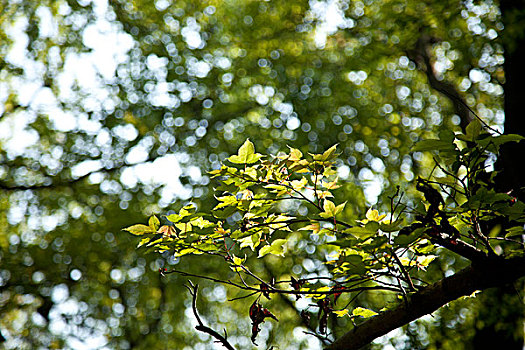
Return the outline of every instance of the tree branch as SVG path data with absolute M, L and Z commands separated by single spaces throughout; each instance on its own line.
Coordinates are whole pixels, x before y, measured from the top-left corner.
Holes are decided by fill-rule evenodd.
M 440 80 L 437 77 L 434 71 L 432 63 L 430 59 L 429 46 L 437 42 L 437 39 L 425 34 L 418 39 L 415 48 L 407 53 L 409 58 L 417 64 L 421 71 L 423 71 L 426 75 L 430 86 L 449 98 L 453 104 L 455 112 L 461 119 L 460 125 L 463 131 L 465 131 L 467 126 L 473 118 L 471 114 L 475 114 L 473 112 L 460 94 L 456 89 L 454 85 L 446 81 Z
M 140 163 L 134 164 L 122 164 L 118 166 L 109 169 L 103 168 L 91 171 L 77 178 L 73 178 L 68 180 L 64 180 L 55 182 L 44 182 L 39 184 L 31 185 L 11 185 L 4 182 L 0 181 L 0 189 L 7 191 L 15 191 L 36 190 L 40 190 L 44 189 L 51 188 L 67 187 L 80 182 L 86 179 L 93 174 L 98 173 L 103 173 L 110 174 L 119 170 L 141 164 L 152 162 L 158 158 L 158 156 L 149 156 L 145 161 Z M 52 178 L 47 176 L 46 180 L 50 180 Z
M 329 340 L 323 337 L 319 337 L 319 336 L 316 332 L 315 328 L 311 326 L 309 322 L 302 317 L 300 312 L 296 307 L 293 301 L 288 298 L 288 297 L 283 295 L 281 299 L 282 299 L 289 308 L 294 311 L 301 320 L 301 323 L 312 333 L 306 332 L 305 333 L 314 335 L 315 336 L 325 345 L 329 344 Z M 270 274 L 271 278 L 275 277 L 271 267 L 270 266 L 264 259 L 263 262 L 265 268 L 268 272 Z
M 189 291 L 192 298 L 192 306 L 193 312 L 197 320 L 198 324 L 195 328 L 200 331 L 209 334 L 229 350 L 236 350 L 227 340 L 227 336 L 225 331 L 225 336 L 220 335 L 219 333 L 212 329 L 204 325 L 198 314 L 196 305 L 198 290 L 198 285 L 194 285 L 190 280 L 189 282 L 190 286 L 184 285 Z
M 393 309 L 384 312 L 368 320 L 346 333 L 326 349 L 334 350 L 343 349 L 347 350 L 358 349 L 370 343 L 375 339 L 393 330 L 419 318 L 435 311 L 444 305 L 463 296 L 469 295 L 476 291 L 507 284 L 525 275 L 525 256 L 515 258 L 491 260 L 484 263 L 474 263 L 470 266 L 451 276 L 443 279 L 409 296 L 407 302 L 403 302 Z
M 437 232 L 433 235 L 426 233 L 431 242 L 447 249 L 473 262 L 480 262 L 487 261 L 488 258 L 490 258 L 488 254 L 477 248 L 458 238 L 454 239 L 444 237 L 441 232 Z M 413 233 L 417 229 L 425 226 L 424 224 L 416 222 L 409 226 L 405 227 L 403 235 L 407 235 Z M 444 232 L 448 237 L 452 237 L 452 234 L 449 232 Z

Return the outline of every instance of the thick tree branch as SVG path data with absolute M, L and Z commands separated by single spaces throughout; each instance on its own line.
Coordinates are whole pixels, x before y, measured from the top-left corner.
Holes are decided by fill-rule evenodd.
M 396 307 L 366 321 L 345 334 L 326 349 L 334 350 L 343 349 L 347 350 L 358 349 L 370 343 L 375 339 L 393 330 L 419 318 L 435 311 L 444 305 L 463 296 L 469 295 L 476 291 L 507 284 L 525 275 L 525 257 L 491 260 L 485 263 L 475 263 L 455 274 L 431 285 L 411 295 L 406 302 L 401 303 Z

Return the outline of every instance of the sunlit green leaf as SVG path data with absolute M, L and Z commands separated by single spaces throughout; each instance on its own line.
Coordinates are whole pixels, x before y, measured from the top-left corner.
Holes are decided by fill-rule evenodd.
M 133 225 L 122 230 L 125 230 L 135 235 L 142 235 L 148 233 L 153 233 L 157 230 L 156 229 L 150 226 L 145 225 L 141 224 L 135 224 L 137 225 Z
M 155 230 L 157 230 L 160 224 L 160 222 L 158 218 L 154 215 L 150 217 L 148 224 L 151 227 Z
M 347 233 L 351 234 L 357 238 L 364 240 L 371 237 L 376 235 L 378 232 L 379 228 L 379 224 L 376 222 L 370 222 L 363 226 L 358 226 L 354 227 L 344 230 L 345 233 Z
M 347 309 L 344 309 L 340 310 L 335 310 L 332 312 L 338 316 L 336 317 L 344 317 L 345 315 L 349 315 L 349 310 Z
M 253 143 L 248 139 L 247 139 L 239 149 L 237 155 L 233 155 L 228 158 L 229 161 L 235 164 L 251 164 L 257 162 L 262 156 L 261 154 L 255 153 L 255 149 Z
M 264 256 L 268 254 L 271 254 L 280 256 L 284 256 L 284 246 L 288 240 L 284 239 L 277 239 L 273 241 L 271 245 L 262 247 L 259 251 L 259 255 L 258 256 L 259 258 Z
M 358 308 L 353 309 L 352 314 L 354 316 L 359 316 L 365 318 L 369 318 L 373 316 L 377 315 L 377 312 L 361 307 L 356 307 Z
M 328 218 L 333 217 L 336 215 L 336 207 L 334 203 L 332 201 L 325 199 L 323 204 L 323 208 L 324 212 L 320 213 L 319 215 L 324 218 Z

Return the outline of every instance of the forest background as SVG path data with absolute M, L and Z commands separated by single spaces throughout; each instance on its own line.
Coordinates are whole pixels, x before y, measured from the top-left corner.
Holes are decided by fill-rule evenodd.
M 414 180 L 429 177 L 435 167 L 431 152 L 411 152 L 418 140 L 438 138 L 443 131 L 460 132 L 475 114 L 494 129 L 522 135 L 525 128 L 520 114 L 523 74 L 524 7 L 521 1 L 278 1 L 80 1 L 1 1 L 0 6 L 0 219 L 3 223 L 0 236 L 0 327 L 2 346 L 9 349 L 64 348 L 84 349 L 209 348 L 214 339 L 195 331 L 191 299 L 184 286 L 189 278 L 175 274 L 160 276 L 159 268 L 175 268 L 201 275 L 224 276 L 232 270 L 200 258 L 183 259 L 136 250 L 138 240 L 121 230 L 151 215 L 168 214 L 191 201 L 206 213 L 216 205 L 209 170 L 216 169 L 249 138 L 261 154 L 276 154 L 290 146 L 307 153 L 321 153 L 337 143 L 339 156 L 335 165 L 342 185 L 337 196 L 347 201 L 345 216 L 363 219 L 371 206 L 387 214 L 390 198 L 399 185 L 409 205 L 421 200 Z M 523 347 L 522 283 L 516 283 L 456 302 L 376 341 L 371 348 L 473 349 L 492 344 L 508 349 Z M 245 303 L 229 303 L 230 289 L 200 280 L 201 316 L 216 330 L 227 328 L 230 341 L 242 348 L 251 347 L 251 327 Z M 321 340 L 309 335 L 298 312 L 282 299 L 272 298 L 273 308 L 282 310 L 278 323 L 265 322 L 257 340 L 260 347 L 317 349 Z M 505 170 L 498 181 L 500 188 L 523 200 L 517 155 L 523 152 L 523 143 L 505 147 L 500 158 L 486 161 L 489 167 Z M 427 269 L 436 280 L 466 266 L 464 260 L 444 251 Z M 306 274 L 321 270 L 313 246 L 303 247 L 313 255 L 296 262 L 293 273 Z M 381 295 L 362 296 L 361 303 L 371 303 Z M 343 328 L 351 321 L 340 317 L 332 322 Z

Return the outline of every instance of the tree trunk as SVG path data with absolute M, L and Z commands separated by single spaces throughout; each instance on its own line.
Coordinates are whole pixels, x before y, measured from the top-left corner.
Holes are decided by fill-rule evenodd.
M 525 96 L 525 44 L 524 40 L 525 32 L 525 0 L 501 0 L 500 5 L 504 27 L 501 40 L 504 47 L 504 69 L 505 73 L 504 92 L 504 105 L 505 117 L 504 130 L 506 134 L 525 134 L 525 115 L 523 111 L 523 103 Z M 480 348 L 523 349 L 524 345 L 523 323 L 524 319 L 524 311 L 523 302 L 517 290 L 523 290 L 523 282 L 518 281 L 514 284 L 487 291 L 481 296 L 483 303 L 478 312 L 477 329 L 472 343 L 475 349 Z M 525 153 L 525 142 L 517 143 L 512 142 L 503 145 L 495 169 L 501 172 L 496 176 L 496 185 L 500 191 L 512 191 L 512 195 L 523 201 L 525 200 L 525 191 L 519 189 L 525 185 L 524 180 L 523 157 Z
M 502 34 L 501 42 L 504 47 L 504 54 L 505 60 L 504 64 L 505 78 L 504 88 L 505 134 L 525 134 L 525 116 L 523 105 L 525 94 L 525 9 L 525 0 L 501 0 L 500 7 L 505 28 Z M 513 190 L 513 195 L 525 201 L 525 191 L 520 191 L 520 187 L 525 186 L 522 159 L 525 152 L 525 142 L 517 143 L 512 142 L 506 144 L 502 147 L 500 155 L 495 167 L 500 173 L 497 178 L 497 184 L 501 190 Z

